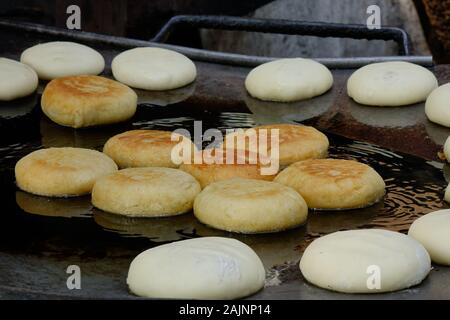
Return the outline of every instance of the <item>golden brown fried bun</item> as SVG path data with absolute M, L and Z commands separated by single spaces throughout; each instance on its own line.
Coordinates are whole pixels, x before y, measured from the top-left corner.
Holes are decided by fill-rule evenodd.
M 45 88 L 42 96 L 41 105 L 43 112 L 53 121 L 61 125 L 76 128 L 110 124 L 124 121 L 132 117 L 136 111 L 137 105 L 137 96 L 135 92 L 125 85 L 113 80 L 98 76 L 87 75 L 60 78 L 50 81 Z
M 179 137 L 178 140 L 171 141 L 172 132 L 168 131 L 154 130 L 130 130 L 114 136 L 107 141 L 104 147 L 103 152 L 112 158 L 118 164 L 120 168 L 137 167 L 167 167 L 176 168 L 180 165 L 172 160 L 172 151 L 176 145 L 182 141 L 190 144 L 191 154 L 191 159 L 195 149 L 194 144 L 185 137 L 173 133 L 174 136 Z
M 352 160 L 332 159 L 314 159 L 297 162 L 291 165 L 278 174 L 274 181 L 285 185 L 291 187 L 301 194 L 310 208 L 321 209 L 345 209 L 365 207 L 373 204 L 379 201 L 385 193 L 385 184 L 381 176 L 373 169 L 367 165 Z
M 230 149 L 230 144 L 226 141 L 230 137 L 234 137 L 234 148 L 239 148 L 237 138 L 246 138 L 245 149 L 260 153 L 264 153 L 265 148 L 261 148 L 262 144 L 259 141 L 264 141 L 269 151 L 267 155 L 272 158 L 279 158 L 279 166 L 285 166 L 295 162 L 307 159 L 321 158 L 326 157 L 329 144 L 328 137 L 313 127 L 301 125 L 287 124 L 273 124 L 271 125 L 257 126 L 257 127 L 245 130 L 244 135 L 240 133 L 233 133 L 225 137 L 225 147 Z M 278 137 L 279 154 L 273 149 L 277 146 L 276 139 L 272 140 L 272 134 L 276 134 L 270 129 L 278 129 L 279 139 Z M 257 141 L 256 145 L 259 149 L 254 149 L 251 141 Z M 262 129 L 265 129 L 266 136 L 261 135 Z
M 117 166 L 114 161 L 104 154 L 95 150 L 79 148 L 65 148 L 51 148 L 38 150 L 31 153 L 19 160 L 15 167 L 16 182 L 19 188 L 23 190 L 37 195 L 58 197 L 71 196 L 76 196 L 90 193 L 95 182 L 99 178 L 117 171 Z
M 266 233 L 280 231 L 296 227 L 302 224 L 306 221 L 308 210 L 306 203 L 300 195 L 293 189 L 274 182 L 250 179 L 235 178 L 216 182 L 209 185 L 196 197 L 194 204 L 194 215 L 203 223 L 220 230 L 242 233 Z
M 153 167 L 151 168 L 132 168 L 124 169 L 98 180 L 93 189 L 92 194 L 92 202 L 94 206 L 107 212 L 137 217 L 152 217 L 171 216 L 181 214 L 190 211 L 193 205 L 194 199 L 201 189 L 199 183 L 190 175 L 180 170 L 169 168 Z
M 247 150 L 240 153 L 234 151 L 229 157 L 224 149 L 214 149 L 212 150 L 205 150 L 201 152 L 202 159 L 201 163 L 181 164 L 180 169 L 194 176 L 200 183 L 202 188 L 214 182 L 235 178 L 242 178 L 272 181 L 274 178 L 278 170 L 272 173 L 273 172 L 266 170 L 265 172 L 264 168 L 268 169 L 267 162 L 261 162 L 257 154 L 256 153 L 252 159 Z

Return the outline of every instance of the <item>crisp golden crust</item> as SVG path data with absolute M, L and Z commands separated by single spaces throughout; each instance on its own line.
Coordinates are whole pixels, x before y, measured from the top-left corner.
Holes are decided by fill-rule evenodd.
M 279 162 L 280 166 L 285 166 L 295 162 L 308 159 L 323 158 L 327 156 L 329 144 L 328 137 L 313 127 L 300 125 L 286 124 L 273 124 L 271 125 L 258 126 L 254 128 L 245 130 L 244 134 L 248 137 L 245 143 L 245 149 L 253 151 L 265 152 L 261 150 L 261 143 L 257 140 L 252 140 L 255 135 L 266 142 L 267 147 L 269 151 L 268 156 L 276 158 L 276 153 L 271 153 L 272 147 L 271 129 L 279 129 Z M 238 137 L 242 137 L 242 134 L 232 132 L 231 136 Z M 267 140 L 260 135 L 261 131 L 267 133 Z M 234 148 L 240 148 L 237 144 L 237 139 L 234 137 Z M 227 138 L 226 136 L 224 145 L 227 148 L 231 147 L 226 143 Z M 252 145 L 250 141 L 258 141 L 256 145 Z M 256 151 L 253 146 L 258 147 Z M 276 145 L 274 140 L 272 144 Z M 260 130 L 265 129 L 264 131 Z
M 53 121 L 61 125 L 77 128 L 114 123 L 126 120 L 132 117 L 136 111 L 137 103 L 137 95 L 132 89 L 116 81 L 102 77 L 89 75 L 83 75 L 54 79 L 48 83 L 43 93 L 41 103 L 43 112 Z
M 137 167 L 165 167 L 176 168 L 180 165 L 173 162 L 171 154 L 174 147 L 181 142 L 182 137 L 184 142 L 190 143 L 192 150 L 196 150 L 194 144 L 185 137 L 178 136 L 180 140 L 171 141 L 172 132 L 157 130 L 132 130 L 114 136 L 107 141 L 104 147 L 103 152 L 112 158 L 118 164 L 120 168 Z
M 92 202 L 94 206 L 107 212 L 131 216 L 153 217 L 178 215 L 190 211 L 192 208 L 195 196 L 199 193 L 201 189 L 199 183 L 190 175 L 180 170 L 169 168 L 152 167 L 154 168 L 132 168 L 124 169 L 98 180 L 93 189 L 92 194 Z
M 35 151 L 24 157 L 18 161 L 15 167 L 16 182 L 19 188 L 25 191 L 38 195 L 59 197 L 70 196 L 76 196 L 90 193 L 94 184 L 97 179 L 113 172 L 117 171 L 117 165 L 107 156 L 100 152 L 94 150 L 78 148 L 48 148 Z
M 197 197 L 194 204 L 194 215 L 202 222 L 215 228 L 227 231 L 243 233 L 261 233 L 274 232 L 296 227 L 302 224 L 306 221 L 308 209 L 304 200 L 295 190 L 277 183 L 259 180 L 236 178 L 213 183 L 206 187 Z
M 241 153 L 233 152 L 227 164 L 227 154 L 221 149 L 213 149 L 215 150 L 201 152 L 202 158 L 202 163 L 181 164 L 180 169 L 194 176 L 200 183 L 202 188 L 214 182 L 235 178 L 242 178 L 272 181 L 276 174 L 266 174 L 261 169 L 266 166 L 262 164 L 256 153 L 251 160 L 248 151 Z
M 313 159 L 297 162 L 293 164 L 278 174 L 274 181 L 292 187 L 302 195 L 310 208 L 323 209 L 346 209 L 364 207 L 372 204 L 380 200 L 383 196 L 385 192 L 385 184 L 381 176 L 372 168 L 356 161 L 336 159 Z

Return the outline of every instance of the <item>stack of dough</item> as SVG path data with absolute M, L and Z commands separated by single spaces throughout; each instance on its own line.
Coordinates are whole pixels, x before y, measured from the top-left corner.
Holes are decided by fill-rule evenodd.
M 245 81 L 245 86 L 250 95 L 261 100 L 271 101 L 286 102 L 308 99 L 322 94 L 330 89 L 333 83 L 333 78 L 331 72 L 323 65 L 311 59 L 295 58 L 287 58 L 274 61 L 263 64 L 253 69 L 248 75 Z
M 363 67 L 354 72 L 347 81 L 347 94 L 357 102 L 365 105 L 378 106 L 402 106 L 417 103 L 425 100 L 432 91 L 437 87 L 438 83 L 436 78 L 432 72 L 421 66 L 406 62 L 398 61 L 369 64 Z
M 46 87 L 42 95 L 41 106 L 44 113 L 53 121 L 61 125 L 77 128 L 116 123 L 126 120 L 132 117 L 136 111 L 137 105 L 137 95 L 132 89 L 116 81 L 102 77 L 89 75 L 76 76 L 59 78 L 51 81 Z
M 60 42 L 58 41 L 39 44 L 25 50 L 21 56 L 21 62 L 30 66 L 36 71 L 40 79 L 46 80 L 50 80 L 61 77 L 80 75 L 98 75 L 103 71 L 105 64 L 104 58 L 95 50 L 87 46 L 72 42 Z
M 66 148 L 51 148 L 38 150 L 31 153 L 19 160 L 15 167 L 15 174 L 18 187 L 23 190 L 37 195 L 58 197 L 73 196 L 77 196 L 90 193 L 96 180 L 104 176 L 117 171 L 117 165 L 109 157 L 102 153 L 94 150 L 78 148 Z
M 168 168 L 151 167 L 153 168 L 130 168 L 121 170 L 113 174 L 104 177 L 96 182 L 92 191 L 92 202 L 94 206 L 107 212 L 136 217 L 152 217 L 171 216 L 181 214 L 191 210 L 195 198 L 201 189 L 199 183 L 190 175 L 180 170 Z
M 313 159 L 298 162 L 293 164 L 278 174 L 274 181 L 291 187 L 301 194 L 307 203 L 309 208 L 320 209 L 346 209 L 366 207 L 373 204 L 381 199 L 385 193 L 385 183 L 379 174 L 372 168 L 356 161 L 336 159 Z
M 146 47 L 144 48 L 137 48 L 125 51 L 114 58 L 112 62 L 112 71 L 115 78 L 119 81 L 132 87 L 147 90 L 168 90 L 182 87 L 194 81 L 196 77 L 196 68 L 193 62 L 185 56 L 172 50 L 157 48 Z
M 0 58 L 0 101 L 8 101 L 27 96 L 34 92 L 38 85 L 38 77 L 35 71 L 25 64 L 6 58 Z
M 195 299 L 238 299 L 252 294 L 263 288 L 265 280 L 265 272 L 262 262 L 253 250 L 242 242 L 233 239 L 214 237 L 206 237 L 175 242 L 150 249 L 141 253 L 132 262 L 128 272 L 127 283 L 131 292 L 140 296 L 152 298 Z
M 257 152 L 273 159 L 279 159 L 279 166 L 285 166 L 306 159 L 323 158 L 327 156 L 329 142 L 326 136 L 315 128 L 308 126 L 289 124 L 271 124 L 248 129 L 243 132 L 239 131 L 230 134 L 225 137 L 224 147 L 227 149 L 231 148 L 248 150 L 252 152 Z M 271 138 L 275 137 L 276 130 L 278 130 L 278 145 L 276 140 Z M 243 146 L 239 144 L 238 140 L 246 142 Z M 253 142 L 256 141 L 256 146 Z M 232 146 L 230 142 L 233 141 Z M 262 133 L 266 134 L 265 137 Z M 260 143 L 266 143 L 266 145 Z
M 431 268 L 430 256 L 422 245 L 417 241 L 401 233 L 377 229 L 363 229 L 337 232 L 327 235 L 313 241 L 306 249 L 300 261 L 300 269 L 306 280 L 324 289 L 348 293 L 374 293 L 395 291 L 411 287 L 420 283 L 428 274 Z
M 307 205 L 301 196 L 294 190 L 278 183 L 251 179 L 236 178 L 215 182 L 209 185 L 196 197 L 194 205 L 194 214 L 203 223 L 217 229 L 241 233 L 265 233 L 281 231 L 302 225 L 306 221 L 308 210 Z
M 114 136 L 108 140 L 104 146 L 103 152 L 112 158 L 118 164 L 120 168 L 137 167 L 164 167 L 177 168 L 180 164 L 175 161 L 172 153 L 176 151 L 175 147 L 180 145 L 180 154 L 183 150 L 191 154 L 186 156 L 190 163 L 196 149 L 195 145 L 186 137 L 168 131 L 154 130 L 132 130 Z

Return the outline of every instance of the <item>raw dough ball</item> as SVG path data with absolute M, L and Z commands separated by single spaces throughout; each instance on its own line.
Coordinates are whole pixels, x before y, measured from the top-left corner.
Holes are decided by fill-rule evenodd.
M 138 217 L 152 217 L 171 216 L 181 214 L 191 210 L 196 196 L 201 190 L 199 183 L 190 175 L 180 170 L 168 168 L 152 167 L 147 168 L 132 168 L 124 169 L 100 179 L 96 182 L 92 191 L 92 202 L 94 206 L 107 212 Z
M 450 162 L 450 135 L 446 140 L 444 146 L 444 154 L 447 161 L 448 162 Z
M 425 112 L 429 120 L 438 124 L 448 127 L 450 127 L 450 82 L 439 87 L 431 92 L 426 101 L 425 106 Z
M 215 237 L 204 237 L 165 244 L 145 251 L 138 255 L 131 263 L 128 274 L 127 283 L 134 294 L 145 297 L 156 298 L 191 299 L 238 299 L 252 294 L 263 288 L 265 279 L 265 270 L 261 261 L 254 251 L 243 243 L 235 239 Z
M 320 209 L 344 209 L 359 208 L 369 206 L 379 201 L 385 193 L 385 184 L 381 176 L 373 169 L 367 165 L 352 160 L 330 159 L 314 159 L 297 162 L 293 164 L 278 174 L 274 181 L 283 184 L 292 188 L 299 192 L 305 200 L 309 208 Z
M 29 95 L 37 89 L 38 83 L 38 77 L 35 71 L 25 64 L 6 58 L 0 58 L 0 101 L 9 101 Z
M 271 101 L 288 102 L 307 99 L 320 95 L 329 90 L 333 83 L 333 76 L 327 67 L 311 59 L 295 58 L 287 58 L 265 63 L 253 69 L 248 75 L 245 81 L 246 88 L 250 95 L 261 100 Z
M 242 233 L 264 233 L 280 231 L 296 227 L 304 223 L 307 217 L 308 209 L 304 200 L 297 192 L 290 188 L 277 183 L 259 180 L 236 178 L 211 183 L 196 198 L 194 204 L 194 214 L 202 223 L 221 230 Z
M 424 101 L 427 97 L 438 85 L 437 80 L 432 72 L 421 66 L 412 63 L 399 61 L 392 62 L 373 63 L 360 68 L 353 73 L 348 80 L 347 85 L 347 91 L 349 96 L 359 103 L 367 105 L 378 106 L 399 106 L 412 104 Z
M 23 190 L 37 195 L 58 197 L 71 196 L 76 196 L 90 193 L 96 180 L 104 176 L 117 171 L 117 165 L 109 157 L 102 153 L 95 150 L 65 147 L 63 148 L 53 148 L 43 149 L 32 152 L 18 161 L 15 167 L 16 182 L 19 188 Z
M 348 293 L 369 293 L 388 292 L 405 289 L 418 284 L 427 276 L 431 268 L 430 257 L 424 247 L 417 241 L 401 233 L 378 229 L 361 229 L 357 230 L 343 231 L 333 233 L 314 240 L 306 249 L 300 261 L 300 269 L 306 280 L 324 289 Z
M 147 90 L 167 90 L 182 87 L 194 81 L 196 77 L 196 68 L 193 62 L 185 56 L 175 51 L 160 48 L 144 47 L 142 48 L 137 48 L 125 51 L 115 57 L 112 62 L 112 71 L 115 78 L 119 81 L 135 88 Z
M 423 245 L 430 255 L 433 262 L 444 265 L 450 265 L 450 209 L 446 209 L 429 213 L 415 220 L 409 230 L 408 235 L 420 242 Z
M 127 120 L 133 116 L 136 111 L 137 105 L 137 95 L 132 89 L 116 81 L 97 76 L 82 75 L 78 76 L 60 78 L 53 80 L 47 84 L 42 96 L 41 105 L 43 112 L 53 121 L 61 125 L 77 128 L 116 123 Z
M 26 64 L 33 68 L 37 73 L 40 79 L 46 80 L 50 80 L 61 77 L 80 75 L 98 75 L 104 70 L 105 62 L 101 54 L 89 47 L 84 45 L 72 42 L 62 42 L 58 41 L 39 44 L 25 50 L 21 56 L 21 62 Z

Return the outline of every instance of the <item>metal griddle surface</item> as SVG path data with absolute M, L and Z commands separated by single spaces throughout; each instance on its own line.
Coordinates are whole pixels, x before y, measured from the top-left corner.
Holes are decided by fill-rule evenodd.
M 405 232 L 414 219 L 431 211 L 446 207 L 442 200 L 446 183 L 445 174 L 448 168 L 434 160 L 442 142 L 450 133 L 448 129 L 429 123 L 423 113 L 423 104 L 402 108 L 377 109 L 358 105 L 346 97 L 344 84 L 351 70 L 334 70 L 335 85 L 329 93 L 306 102 L 283 104 L 261 102 L 251 98 L 245 93 L 243 82 L 248 69 L 197 63 L 199 76 L 195 83 L 187 87 L 163 93 L 138 91 L 140 102 L 136 116 L 130 121 L 119 125 L 78 130 L 58 126 L 45 117 L 39 110 L 39 94 L 13 103 L 0 103 L 0 183 L 2 202 L 0 245 L 0 298 L 111 298 L 138 299 L 127 291 L 126 278 L 129 264 L 136 255 L 145 249 L 168 242 L 202 236 L 220 236 L 236 238 L 248 244 L 259 254 L 267 269 L 266 288 L 249 299 L 369 299 L 428 298 L 441 299 L 450 297 L 450 268 L 435 266 L 426 280 L 420 286 L 394 293 L 370 295 L 349 295 L 330 292 L 306 283 L 298 270 L 298 262 L 306 246 L 315 238 L 335 231 L 358 228 L 382 228 Z M 110 136 L 134 128 L 173 130 L 177 128 L 193 129 L 193 120 L 203 120 L 203 129 L 216 128 L 250 127 L 257 124 L 280 122 L 302 123 L 315 126 L 326 132 L 331 142 L 330 157 L 355 159 L 373 166 L 386 180 L 387 194 L 383 201 L 370 208 L 336 212 L 310 212 L 307 225 L 285 232 L 262 235 L 240 235 L 218 231 L 200 224 L 191 213 L 176 217 L 153 219 L 132 219 L 106 213 L 92 208 L 88 197 L 65 199 L 52 199 L 34 196 L 18 190 L 15 185 L 13 168 L 19 158 L 39 148 L 59 146 L 73 146 L 100 149 Z M 36 34 L 0 31 L 0 46 L 3 56 L 18 59 L 21 51 L 37 42 L 53 40 Z M 73 264 L 79 265 L 82 272 L 82 289 L 69 291 L 66 286 L 66 267 Z M 87 43 L 101 51 L 108 64 L 119 49 Z M 442 83 L 450 80 L 449 66 L 439 66 L 434 69 Z M 108 68 L 104 75 L 111 76 Z

